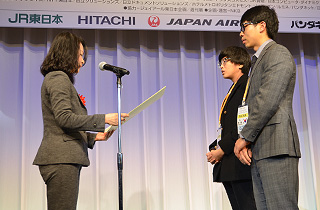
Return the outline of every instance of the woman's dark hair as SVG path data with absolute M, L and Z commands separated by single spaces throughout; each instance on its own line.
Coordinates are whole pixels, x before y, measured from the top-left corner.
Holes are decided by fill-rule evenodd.
M 256 6 L 249 9 L 242 15 L 240 22 L 241 24 L 247 21 L 257 24 L 263 21 L 266 23 L 267 33 L 270 39 L 275 39 L 276 36 L 278 31 L 279 25 L 279 23 L 277 15 L 274 9 L 267 7 L 269 6 L 259 5 L 261 6 Z
M 42 64 L 40 70 L 43 75 L 44 76 L 50 72 L 55 71 L 62 71 L 66 73 L 69 77 L 72 83 L 74 83 L 74 76 L 76 72 L 79 67 L 79 63 L 78 63 L 80 44 L 82 44 L 84 49 L 84 60 L 86 63 L 87 55 L 87 47 L 84 40 L 81 37 L 69 32 L 62 32 L 55 37 L 53 41 L 49 51 Z
M 219 63 L 225 57 L 230 58 L 230 60 L 231 62 L 236 64 L 243 65 L 243 66 L 241 69 L 242 73 L 246 75 L 248 75 L 251 65 L 251 60 L 250 56 L 246 50 L 244 48 L 236 46 L 230 46 L 221 51 L 221 52 L 219 55 Z

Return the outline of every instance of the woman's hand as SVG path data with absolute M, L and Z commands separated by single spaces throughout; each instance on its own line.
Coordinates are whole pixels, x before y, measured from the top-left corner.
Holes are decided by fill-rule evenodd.
M 101 132 L 97 133 L 95 140 L 96 141 L 106 141 L 111 137 L 115 130 L 111 130 L 113 131 L 104 132 L 106 133 Z
M 118 124 L 118 113 L 108 113 L 110 114 L 106 114 L 105 117 L 105 123 L 110 125 L 114 125 L 117 126 Z M 129 114 L 125 113 L 121 113 L 121 122 L 123 123 L 125 120 L 125 118 L 129 117 Z

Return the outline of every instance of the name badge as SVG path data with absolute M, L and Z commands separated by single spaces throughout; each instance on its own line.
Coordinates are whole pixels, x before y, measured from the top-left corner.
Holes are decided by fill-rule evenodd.
M 248 106 L 247 104 L 243 104 L 238 107 L 237 122 L 238 133 L 239 135 L 245 125 L 247 124 L 248 117 L 249 115 L 248 110 Z
M 222 129 L 221 124 L 217 130 L 217 144 L 216 149 L 219 149 L 220 148 L 219 143 L 219 142 L 221 139 L 221 131 Z

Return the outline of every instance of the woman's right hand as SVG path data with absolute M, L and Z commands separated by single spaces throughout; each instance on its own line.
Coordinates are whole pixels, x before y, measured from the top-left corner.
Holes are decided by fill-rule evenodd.
M 106 114 L 105 117 L 105 123 L 110 125 L 114 125 L 117 126 L 118 124 L 118 113 L 108 113 L 110 114 Z M 129 117 L 129 114 L 125 113 L 121 113 L 121 122 L 124 122 L 125 120 L 125 118 Z

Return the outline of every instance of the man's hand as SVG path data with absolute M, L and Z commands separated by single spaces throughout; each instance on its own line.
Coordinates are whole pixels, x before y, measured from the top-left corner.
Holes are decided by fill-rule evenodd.
M 235 142 L 234 152 L 236 156 L 242 163 L 247 165 L 251 165 L 252 152 L 251 151 L 247 146 L 251 143 L 242 138 L 240 138 Z

